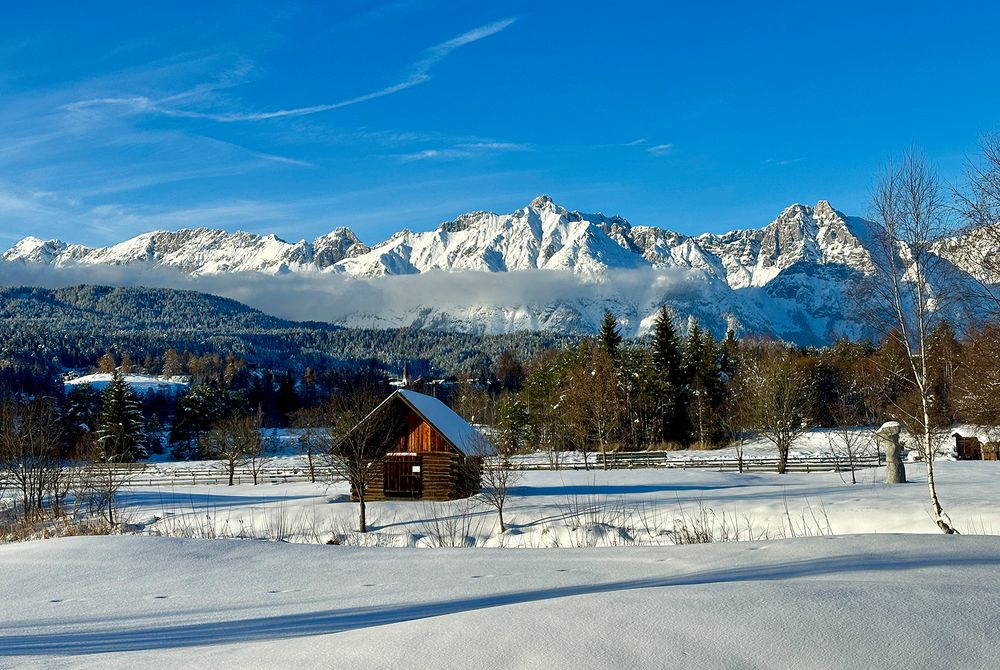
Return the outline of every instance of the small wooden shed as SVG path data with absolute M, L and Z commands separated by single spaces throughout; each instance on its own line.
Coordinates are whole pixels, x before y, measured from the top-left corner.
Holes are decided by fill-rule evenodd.
M 977 437 L 965 437 L 958 433 L 954 433 L 954 437 L 956 441 L 956 455 L 959 460 L 1000 460 L 1000 444 L 993 442 L 982 443 Z
M 397 390 L 382 402 L 363 421 L 380 421 L 391 428 L 384 438 L 384 451 L 366 493 L 366 500 L 404 499 L 447 500 L 468 497 L 481 490 L 481 458 L 489 453 L 490 448 L 480 432 L 438 399 L 427 395 L 408 390 Z

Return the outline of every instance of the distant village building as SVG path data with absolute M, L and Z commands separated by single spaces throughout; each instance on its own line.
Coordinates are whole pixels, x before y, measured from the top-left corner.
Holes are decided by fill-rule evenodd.
M 481 458 L 493 452 L 481 433 L 437 398 L 401 388 L 393 393 L 365 418 L 364 422 L 379 421 L 398 426 L 385 438 L 383 455 L 375 476 L 365 491 L 367 500 L 403 499 L 448 500 L 467 497 L 479 492 L 481 485 Z

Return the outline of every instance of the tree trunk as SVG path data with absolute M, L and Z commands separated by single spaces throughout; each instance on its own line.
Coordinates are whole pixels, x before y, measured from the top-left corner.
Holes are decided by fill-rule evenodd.
M 930 427 L 930 420 L 926 400 L 923 401 L 922 406 L 924 417 L 924 434 L 923 438 L 925 455 L 928 490 L 937 525 L 945 534 L 957 534 L 958 532 L 951 524 L 951 520 L 944 512 L 937 494 L 933 464 L 934 455 Z
M 499 523 L 500 527 L 500 533 L 506 532 L 507 528 L 504 520 L 503 513 L 503 508 L 501 504 L 498 508 Z
M 228 465 L 228 485 L 233 487 L 234 483 L 234 477 L 235 463 L 231 461 Z
M 785 474 L 786 472 L 789 452 L 789 445 L 779 445 L 778 448 L 779 457 L 778 461 L 777 470 L 778 474 Z
M 366 503 L 363 494 L 359 493 L 359 532 L 363 533 L 367 532 L 366 517 Z

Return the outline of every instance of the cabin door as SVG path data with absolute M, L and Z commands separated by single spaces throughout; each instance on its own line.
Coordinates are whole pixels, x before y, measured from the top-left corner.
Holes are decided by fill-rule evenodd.
M 384 462 L 384 496 L 389 497 L 399 497 L 420 498 L 422 491 L 422 470 L 421 457 L 417 455 L 386 455 Z

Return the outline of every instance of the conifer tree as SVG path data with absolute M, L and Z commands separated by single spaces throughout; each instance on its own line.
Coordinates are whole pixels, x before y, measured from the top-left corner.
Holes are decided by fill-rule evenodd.
M 687 385 L 688 410 L 695 438 L 699 443 L 707 444 L 712 441 L 715 431 L 715 409 L 721 401 L 722 386 L 716 351 L 716 344 L 710 332 L 701 328 L 697 321 L 692 321 L 683 356 L 683 370 Z
M 84 445 L 97 427 L 100 410 L 100 394 L 94 390 L 90 384 L 79 384 L 73 386 L 66 396 L 64 402 L 61 416 L 63 441 L 66 454 L 74 455 L 81 451 Z
M 139 398 L 126 383 L 121 372 L 116 370 L 112 375 L 112 379 L 102 396 L 102 405 L 97 433 L 97 459 L 104 463 L 129 462 L 146 456 L 143 445 L 145 421 L 141 411 Z
M 598 341 L 602 349 L 610 356 L 613 361 L 618 361 L 619 348 L 623 339 L 615 317 L 610 311 L 605 311 L 600 331 L 598 337 Z
M 659 416 L 659 430 L 661 439 L 682 441 L 686 430 L 686 419 L 683 415 L 683 406 L 682 397 L 684 382 L 682 371 L 683 356 L 680 341 L 667 308 L 662 306 L 653 329 L 654 336 L 652 353 L 653 369 L 653 385 L 657 400 L 656 404 Z

